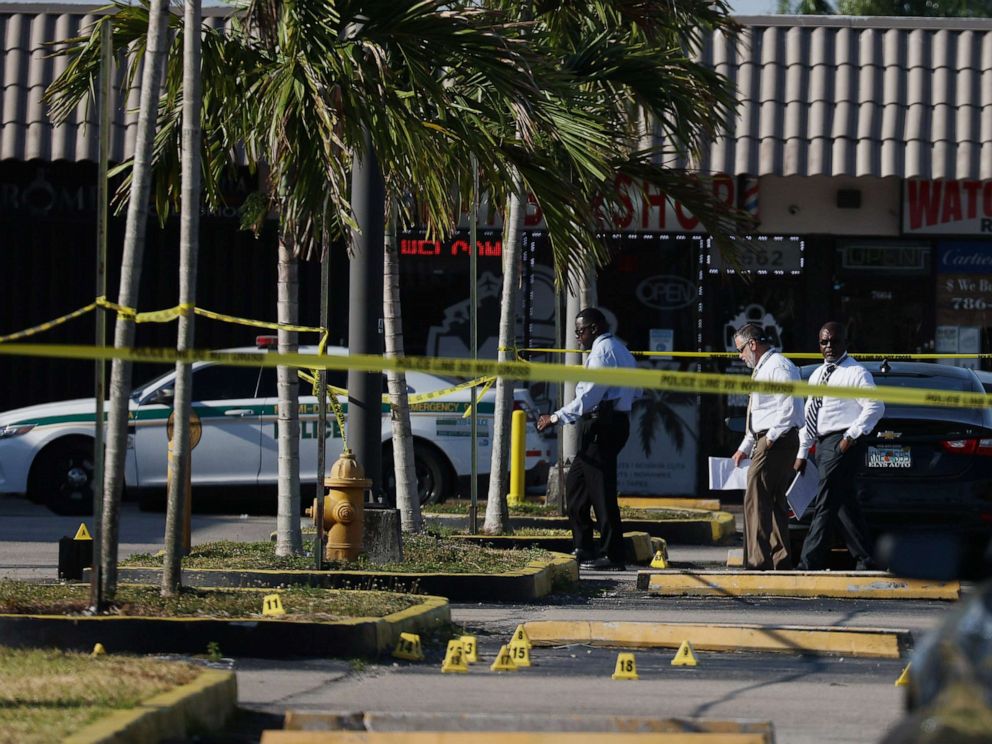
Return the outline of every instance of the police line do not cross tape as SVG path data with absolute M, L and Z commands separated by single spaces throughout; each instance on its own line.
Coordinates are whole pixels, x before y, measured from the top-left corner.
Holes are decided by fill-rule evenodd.
M 453 358 L 413 357 L 388 358 L 370 355 L 338 355 L 284 354 L 272 352 L 232 352 L 201 350 L 181 352 L 171 348 L 148 348 L 120 349 L 80 345 L 55 345 L 0 343 L 0 355 L 72 359 L 105 360 L 119 359 L 132 362 L 163 363 L 206 361 L 233 366 L 279 366 L 372 372 L 383 371 L 418 371 L 464 378 L 495 376 L 524 381 L 561 382 L 585 381 L 610 385 L 687 393 L 728 395 L 755 392 L 803 397 L 823 395 L 824 387 L 801 382 L 788 383 L 756 381 L 747 376 L 714 373 L 662 371 L 646 369 L 591 368 L 534 362 L 501 362 Z M 879 400 L 886 403 L 956 408 L 983 408 L 992 405 L 992 395 L 971 393 L 885 386 L 869 389 L 830 386 L 829 397 Z

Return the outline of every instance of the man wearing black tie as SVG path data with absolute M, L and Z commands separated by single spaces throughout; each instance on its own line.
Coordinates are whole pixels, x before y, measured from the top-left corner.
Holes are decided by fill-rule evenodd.
M 820 570 L 826 567 L 827 555 L 832 546 L 832 530 L 836 528 L 856 562 L 857 571 L 873 569 L 869 531 L 858 501 L 854 484 L 855 473 L 864 456 L 863 438 L 876 426 L 884 411 L 883 402 L 866 398 L 850 399 L 823 396 L 809 398 L 805 405 L 805 425 L 800 434 L 800 444 L 794 469 L 801 473 L 805 470 L 808 451 L 815 445 L 817 466 L 819 473 L 819 489 L 813 504 L 812 522 L 803 547 L 798 570 Z M 869 371 L 848 356 L 845 328 L 837 322 L 828 322 L 820 329 L 818 341 L 825 363 L 815 370 L 809 380 L 811 385 L 875 388 L 874 381 Z

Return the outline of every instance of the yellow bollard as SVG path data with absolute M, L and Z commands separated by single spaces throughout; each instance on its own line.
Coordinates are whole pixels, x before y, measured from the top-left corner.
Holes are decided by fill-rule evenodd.
M 525 495 L 525 456 L 526 434 L 526 413 L 522 410 L 514 410 L 511 419 L 510 475 L 510 490 L 507 498 L 509 506 L 517 506 L 524 503 Z

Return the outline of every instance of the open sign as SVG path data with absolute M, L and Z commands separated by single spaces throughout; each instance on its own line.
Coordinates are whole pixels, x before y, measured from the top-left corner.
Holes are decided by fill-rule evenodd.
M 697 287 L 691 282 L 681 277 L 672 275 L 656 275 L 645 279 L 638 285 L 635 293 L 639 301 L 649 307 L 662 310 L 675 310 L 689 306 L 696 300 L 698 293 Z

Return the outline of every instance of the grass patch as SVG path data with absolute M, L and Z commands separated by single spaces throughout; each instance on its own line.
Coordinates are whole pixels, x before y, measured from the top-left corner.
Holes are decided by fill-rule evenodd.
M 145 699 L 191 681 L 199 674 L 201 668 L 189 663 L 117 655 L 97 657 L 48 649 L 23 650 L 0 647 L 0 741 L 4 744 L 38 744 L 62 740 L 75 731 L 116 710 L 132 708 Z
M 184 588 L 176 597 L 162 598 L 157 587 L 121 584 L 107 614 L 123 616 L 249 618 L 261 617 L 262 597 L 274 590 L 241 590 Z M 358 617 L 380 617 L 403 610 L 420 602 L 415 595 L 376 591 L 335 590 L 305 587 L 290 587 L 279 590 L 287 618 L 319 622 Z M 0 614 L 88 615 L 89 587 L 84 585 L 41 585 L 0 579 Z
M 399 563 L 372 564 L 364 556 L 353 562 L 332 562 L 323 564 L 330 570 L 365 571 L 379 573 L 498 573 L 521 569 L 534 560 L 550 558 L 550 553 L 540 549 L 502 550 L 467 544 L 459 540 L 446 539 L 443 535 L 420 534 L 403 536 L 404 561 Z M 313 570 L 313 556 L 276 557 L 272 541 L 244 543 L 224 541 L 193 546 L 191 554 L 183 558 L 182 567 L 189 569 L 272 570 Z M 121 566 L 162 566 L 162 555 L 137 554 L 121 561 Z
M 662 507 L 647 509 L 622 506 L 620 510 L 622 519 L 633 520 L 659 520 L 712 519 L 712 512 L 674 508 Z M 523 505 L 509 507 L 510 517 L 560 517 L 554 507 L 526 501 Z M 424 507 L 424 515 L 467 515 L 469 511 L 469 503 L 464 501 L 453 501 L 440 504 L 434 504 Z M 479 514 L 485 514 L 485 502 L 479 502 Z

